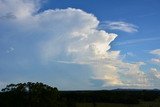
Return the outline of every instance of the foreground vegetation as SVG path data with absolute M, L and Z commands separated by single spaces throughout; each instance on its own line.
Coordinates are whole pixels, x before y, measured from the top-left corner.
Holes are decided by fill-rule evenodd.
M 160 91 L 158 90 L 114 90 L 106 91 L 108 90 L 100 91 L 58 91 L 58 89 L 54 87 L 51 87 L 42 83 L 33 83 L 29 82 L 27 83 L 11 84 L 6 86 L 0 93 L 0 107 L 160 107 Z

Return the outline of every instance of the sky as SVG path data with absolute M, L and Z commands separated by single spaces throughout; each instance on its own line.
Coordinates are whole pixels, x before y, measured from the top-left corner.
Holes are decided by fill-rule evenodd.
M 160 26 L 160 1 L 158 0 L 0 0 L 0 89 L 5 87 L 7 84 L 32 81 L 30 82 L 42 82 L 51 86 L 56 87 L 60 90 L 96 90 L 122 88 L 151 89 L 160 89 L 160 36 L 159 32 Z

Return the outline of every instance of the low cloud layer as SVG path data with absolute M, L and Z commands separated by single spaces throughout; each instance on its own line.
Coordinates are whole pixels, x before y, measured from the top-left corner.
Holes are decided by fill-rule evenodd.
M 14 53 L 18 52 L 17 53 L 18 57 L 14 56 L 14 60 L 17 61 L 18 58 L 37 60 L 44 64 L 43 67 L 54 62 L 68 64 L 75 64 L 89 66 L 92 70 L 92 74 L 88 79 L 96 81 L 102 81 L 103 83 L 101 87 L 117 87 L 146 88 L 152 86 L 149 80 L 150 76 L 139 68 L 146 63 L 142 62 L 128 63 L 123 61 L 119 50 L 113 52 L 110 43 L 116 39 L 117 35 L 113 33 L 108 33 L 103 30 L 98 30 L 99 20 L 92 14 L 86 12 L 80 9 L 70 8 L 64 9 L 46 10 L 42 12 L 38 13 L 39 3 L 35 2 L 31 0 L 28 1 L 16 0 L 11 1 L 7 0 L 0 0 L 0 27 L 4 29 L 0 33 L 2 34 L 1 39 L 1 47 L 8 49 L 11 49 L 7 52 L 9 53 L 14 50 L 7 46 L 12 46 L 15 48 Z M 122 30 L 126 32 L 137 32 L 136 26 L 123 22 L 111 22 L 107 24 L 112 29 L 117 29 Z M 27 64 L 27 61 L 24 61 L 24 64 Z M 33 70 L 34 73 L 34 67 Z

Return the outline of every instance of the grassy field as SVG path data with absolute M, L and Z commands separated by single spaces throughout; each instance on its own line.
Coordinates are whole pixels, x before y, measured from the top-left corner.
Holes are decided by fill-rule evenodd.
M 107 103 L 94 103 L 96 104 L 90 103 L 78 103 L 77 102 L 76 107 L 160 107 L 160 102 L 142 102 L 139 104 L 121 104 Z

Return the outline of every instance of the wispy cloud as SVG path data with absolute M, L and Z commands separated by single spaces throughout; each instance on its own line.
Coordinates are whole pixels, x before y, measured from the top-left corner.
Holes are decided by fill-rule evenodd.
M 117 45 L 127 45 L 139 43 L 150 41 L 160 40 L 160 38 L 158 37 L 154 37 L 152 38 L 148 38 L 136 39 L 128 40 L 123 42 L 119 42 L 115 44 Z
M 151 54 L 160 55 L 160 49 L 157 49 L 153 50 L 150 52 Z
M 159 66 L 160 62 L 160 49 L 154 49 L 156 50 L 152 50 L 151 49 L 150 54 L 152 54 L 157 56 L 157 58 L 152 58 L 151 60 L 154 64 L 158 64 Z
M 8 54 L 15 50 L 13 47 L 11 47 L 5 51 L 7 52 L 5 53 L 9 53 Z
M 137 32 L 138 30 L 138 26 L 137 26 L 133 24 L 122 21 L 105 21 L 107 22 L 103 22 L 99 25 L 99 29 L 103 29 L 116 30 L 122 31 L 130 33 Z
M 151 61 L 155 63 L 160 64 L 160 58 L 155 58 L 151 59 Z

